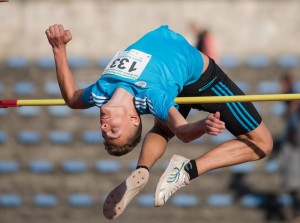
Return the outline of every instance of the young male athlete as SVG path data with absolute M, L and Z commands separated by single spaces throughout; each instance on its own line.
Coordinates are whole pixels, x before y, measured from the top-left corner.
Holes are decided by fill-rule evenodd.
M 178 96 L 238 95 L 243 93 L 222 71 L 212 60 L 192 46 L 180 35 L 171 30 L 165 25 L 148 33 L 123 51 L 118 53 L 107 66 L 99 80 L 94 84 L 85 89 L 77 89 L 67 62 L 66 44 L 72 39 L 70 31 L 65 31 L 62 25 L 49 26 L 46 32 L 49 42 L 52 47 L 56 64 L 57 78 L 64 99 L 70 108 L 87 108 L 93 106 L 100 106 L 100 119 L 101 127 L 107 151 L 113 155 L 123 155 L 132 150 L 140 139 L 141 125 L 139 114 L 152 114 L 156 117 L 153 129 L 145 137 L 137 169 L 121 184 L 112 191 L 108 196 L 103 207 L 104 215 L 110 219 L 115 218 L 123 212 L 130 201 L 146 185 L 149 175 L 148 171 L 162 155 L 165 151 L 168 140 L 175 135 L 184 142 L 189 142 L 205 134 L 217 135 L 222 132 L 225 127 L 238 138 L 224 143 L 223 143 L 197 159 L 191 160 L 175 155 L 172 159 L 166 171 L 158 184 L 155 199 L 155 206 L 162 206 L 176 190 L 189 183 L 189 181 L 205 172 L 213 169 L 259 159 L 269 154 L 272 148 L 272 136 L 257 112 L 251 103 L 204 104 L 183 106 L 179 108 L 173 99 Z M 193 123 L 188 123 L 185 119 L 191 107 L 212 113 L 204 119 Z
M 189 141 L 197 138 L 203 134 L 205 122 L 201 120 L 197 122 L 189 124 L 176 109 L 177 105 L 174 101 L 174 99 L 186 84 L 190 84 L 198 80 L 205 66 L 208 62 L 208 59 L 193 47 L 187 43 L 185 39 L 180 35 L 168 29 L 168 26 L 163 26 L 147 34 L 130 46 L 123 52 L 118 52 L 109 64 L 97 82 L 85 89 L 77 89 L 76 85 L 69 67 L 67 58 L 66 45 L 72 38 L 70 31 L 65 31 L 62 25 L 52 25 L 45 31 L 53 50 L 56 66 L 57 79 L 61 90 L 62 95 L 68 106 L 72 108 L 88 108 L 92 106 L 96 106 L 100 107 L 100 117 L 101 129 L 105 142 L 105 147 L 109 154 L 120 156 L 130 152 L 140 140 L 141 136 L 142 125 L 139 114 L 152 114 L 167 125 L 176 136 L 183 141 Z M 210 125 L 215 124 L 213 131 L 217 134 L 224 129 L 224 123 L 217 118 L 207 123 Z
M 165 204 L 172 194 L 182 187 L 189 184 L 191 180 L 208 171 L 224 167 L 261 159 L 271 152 L 273 144 L 272 136 L 256 110 L 252 103 L 236 103 L 179 105 L 179 111 L 182 115 L 176 117 L 175 122 L 187 117 L 188 113 L 192 108 L 212 113 L 202 122 L 206 123 L 196 136 L 200 136 L 206 133 L 213 135 L 217 135 L 224 128 L 220 127 L 225 124 L 227 129 L 237 138 L 223 143 L 197 158 L 192 160 L 174 154 L 166 170 L 160 179 L 157 186 L 155 194 L 155 206 L 161 206 Z M 113 219 L 122 214 L 126 207 L 134 197 L 143 189 L 147 182 L 149 177 L 149 171 L 160 157 L 164 154 L 168 141 L 177 133 L 159 118 L 156 118 L 154 126 L 149 132 L 143 140 L 142 149 L 138 162 L 136 170 L 132 172 L 128 178 L 108 194 L 103 207 L 103 212 L 106 218 Z M 204 66 L 203 71 L 197 80 L 184 85 L 178 96 L 192 97 L 193 96 L 217 96 L 240 95 L 244 94 L 220 68 L 214 61 L 203 54 L 201 54 L 204 61 Z M 171 56 L 162 58 L 162 60 L 177 60 Z M 181 68 L 181 64 L 177 62 L 177 66 L 173 67 L 174 71 Z M 170 46 L 173 42 L 170 40 Z

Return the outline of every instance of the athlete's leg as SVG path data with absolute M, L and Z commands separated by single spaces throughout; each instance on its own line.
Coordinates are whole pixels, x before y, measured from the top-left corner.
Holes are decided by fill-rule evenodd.
M 194 105 L 194 107 L 211 113 L 214 113 L 218 111 L 221 113 L 221 120 L 225 122 L 226 127 L 236 138 L 235 140 L 231 140 L 221 144 L 207 153 L 195 160 L 198 168 L 198 173 L 200 174 L 216 168 L 238 164 L 244 162 L 256 160 L 260 159 L 267 155 L 271 152 L 273 146 L 273 142 L 271 134 L 253 104 L 249 102 L 232 102 L 234 103 L 208 104 Z M 216 65 L 211 61 L 208 71 L 212 72 L 214 82 L 202 92 L 197 93 L 197 89 L 203 89 L 201 81 L 199 83 L 195 83 L 192 88 L 187 88 L 185 94 L 192 95 L 197 94 L 197 96 L 222 96 L 245 95 L 232 80 Z M 211 83 L 211 78 L 208 74 L 206 82 Z
M 129 175 L 125 181 L 124 181 L 110 192 L 107 197 L 104 203 L 103 208 L 103 212 L 105 217 L 109 219 L 117 218 L 121 214 L 122 214 L 131 201 L 144 187 L 147 183 L 149 178 L 149 174 L 148 170 L 151 169 L 158 159 L 162 156 L 165 151 L 168 139 L 163 130 L 154 126 L 152 130 L 148 133 L 143 141 L 142 149 L 138 163 L 138 168 Z
M 196 159 L 198 174 L 200 175 L 206 172 L 214 169 L 237 164 L 249 161 L 253 161 L 258 160 L 264 157 L 270 153 L 273 146 L 273 142 L 271 134 L 265 124 L 263 122 L 254 130 L 248 133 L 237 136 L 237 139 L 231 140 L 223 143 Z
M 161 157 L 164 153 L 168 142 L 174 135 L 166 126 L 163 122 L 158 119 L 155 119 L 153 128 L 149 131 L 143 141 L 142 148 L 137 165 L 140 166 L 144 166 L 148 168 L 150 170 L 153 166 Z M 178 110 L 184 118 L 186 118 L 191 110 L 191 106 L 189 105 L 180 105 Z
M 271 135 L 252 103 L 247 103 L 233 102 L 235 103 L 211 104 L 202 104 L 192 105 L 193 108 L 206 111 L 210 113 L 214 113 L 219 111 L 221 115 L 220 119 L 225 122 L 226 127 L 232 134 L 236 136 L 236 139 L 225 142 L 214 148 L 208 152 L 194 160 L 190 160 L 186 158 L 177 155 L 173 156 L 168 166 L 158 183 L 155 194 L 155 206 L 160 206 L 164 205 L 171 195 L 176 192 L 179 188 L 189 184 L 190 180 L 206 172 L 210 170 L 256 160 L 263 158 L 271 152 L 273 145 L 273 141 Z M 244 94 L 228 76 L 216 65 L 215 65 L 212 60 L 207 70 L 198 81 L 192 84 L 183 91 L 184 96 L 225 96 L 242 95 Z
M 166 138 L 165 138 L 158 134 L 157 133 L 149 132 L 146 136 L 143 142 L 142 148 L 137 165 L 138 167 L 142 166 L 146 167 L 149 171 L 158 160 L 159 160 L 166 150 L 167 142 Z
M 139 159 L 137 165 L 137 169 L 132 172 L 127 179 L 118 186 L 111 191 L 104 202 L 103 209 L 104 216 L 109 219 L 113 219 L 117 217 L 122 214 L 131 201 L 144 187 L 147 184 L 149 176 L 149 171 L 153 166 L 161 157 L 164 153 L 168 142 L 174 135 L 159 119 L 155 119 L 153 128 L 147 133 L 143 141 L 142 148 Z M 191 109 L 191 107 L 187 105 L 181 105 L 179 108 L 179 112 L 186 118 Z
M 240 135 L 234 140 L 230 140 L 221 144 L 198 158 L 195 159 L 198 176 L 208 171 L 223 167 L 234 165 L 250 161 L 261 159 L 271 152 L 273 143 L 271 135 L 269 131 L 262 121 L 261 124 L 254 130 L 248 133 Z M 156 188 L 155 197 L 155 206 L 163 206 L 171 196 L 180 188 L 189 184 L 190 180 L 190 176 L 188 173 L 186 168 L 193 169 L 190 160 L 184 157 L 174 155 L 164 173 L 161 177 Z

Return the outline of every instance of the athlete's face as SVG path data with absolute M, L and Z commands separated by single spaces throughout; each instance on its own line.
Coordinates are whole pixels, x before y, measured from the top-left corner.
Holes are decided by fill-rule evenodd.
M 100 118 L 100 128 L 102 132 L 103 137 L 106 143 L 112 144 L 116 146 L 120 146 L 126 144 L 126 143 L 128 139 L 132 134 L 132 130 L 134 126 L 131 121 L 130 117 L 127 112 L 125 108 L 121 107 L 107 107 L 103 106 L 101 107 Z

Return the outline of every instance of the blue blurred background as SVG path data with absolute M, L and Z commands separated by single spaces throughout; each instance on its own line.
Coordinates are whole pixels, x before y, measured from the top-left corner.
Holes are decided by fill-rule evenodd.
M 68 45 L 69 62 L 75 79 L 80 86 L 84 87 L 96 81 L 115 52 L 123 49 L 145 33 L 163 24 L 168 24 L 170 28 L 180 33 L 194 46 L 197 42 L 197 34 L 192 26 L 207 28 L 213 38 L 213 45 L 216 52 L 216 59 L 225 72 L 248 94 L 261 94 L 284 93 L 282 86 L 282 76 L 287 75 L 293 77 L 293 92 L 300 92 L 300 49 L 299 45 L 300 33 L 300 1 L 296 0 L 88 0 L 12 0 L 7 3 L 0 3 L 0 99 L 23 98 L 61 98 L 56 78 L 52 52 L 44 31 L 52 24 L 61 24 L 72 33 L 73 39 Z M 95 108 L 83 111 L 71 110 L 66 107 L 51 106 L 47 107 L 27 107 L 0 109 L 0 223 L 48 223 L 52 222 L 69 223 L 79 223 L 110 222 L 102 216 L 102 204 L 105 197 L 111 190 L 125 179 L 135 167 L 140 149 L 139 145 L 132 153 L 120 158 L 111 157 L 104 150 L 99 129 L 99 110 Z M 294 194 L 285 185 L 281 151 L 289 142 L 278 143 L 284 138 L 288 125 L 288 105 L 283 102 L 254 103 L 272 132 L 276 143 L 273 155 L 263 160 L 226 168 L 205 174 L 177 193 L 163 208 L 153 208 L 153 196 L 157 182 L 172 154 L 176 153 L 191 158 L 199 156 L 221 142 L 233 137 L 226 132 L 217 137 L 205 136 L 189 144 L 184 144 L 175 139 L 170 142 L 166 153 L 151 172 L 151 178 L 141 194 L 133 201 L 125 212 L 115 222 L 145 223 L 180 222 L 232 223 L 273 222 L 300 222 L 294 211 Z M 153 117 L 144 116 L 144 135 L 151 127 Z M 189 117 L 189 121 L 197 120 L 207 114 L 192 111 Z M 297 192 L 300 187 L 300 183 L 292 189 Z M 300 180 L 300 176 L 293 176 L 294 179 Z M 295 150 L 300 150 L 298 143 Z

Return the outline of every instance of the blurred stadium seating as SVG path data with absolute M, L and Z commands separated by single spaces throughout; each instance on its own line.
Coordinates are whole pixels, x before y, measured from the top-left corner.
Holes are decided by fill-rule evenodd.
M 263 55 L 254 55 L 247 58 L 247 62 L 246 62 L 248 66 L 250 66 L 252 68 L 259 69 L 263 68 L 267 68 L 269 67 L 271 62 L 270 58 L 267 57 Z
M 174 206 L 179 207 L 191 207 L 196 206 L 200 203 L 199 202 L 198 196 L 197 196 L 193 194 L 175 194 L 174 197 L 172 197 L 171 201 Z
M 47 160 L 34 160 L 29 163 L 29 170 L 33 173 L 49 173 L 53 171 L 54 170 L 54 166 L 53 163 Z
M 60 89 L 58 84 L 57 81 L 49 81 L 44 84 L 44 91 L 47 97 L 48 96 L 55 96 L 60 97 L 61 95 Z
M 261 94 L 276 94 L 280 93 L 280 86 L 279 81 L 271 80 L 265 80 L 258 83 L 258 93 Z
M 12 160 L 1 160 L 0 163 L 0 173 L 15 173 L 19 171 L 19 165 L 16 161 Z
M 33 204 L 38 207 L 47 208 L 56 207 L 54 206 L 58 205 L 58 200 L 56 196 L 55 195 L 45 194 L 37 194 L 39 195 L 35 195 L 33 199 Z
M 266 198 L 265 197 L 261 195 L 252 194 L 249 194 L 245 195 L 241 198 L 240 203 L 243 206 L 250 208 L 254 208 L 259 207 L 265 204 L 266 200 Z
M 101 159 L 103 160 L 98 160 L 96 164 L 96 169 L 101 173 L 116 173 L 120 171 L 122 166 L 121 163 L 115 160 L 105 159 Z
M 239 58 L 235 56 L 227 55 L 222 55 L 220 59 L 220 63 L 219 63 L 221 67 L 226 69 L 227 68 L 232 68 L 230 69 L 237 68 L 240 66 L 241 62 Z
M 77 57 L 73 56 L 74 57 L 70 57 L 68 61 L 70 66 L 70 68 L 77 69 L 82 68 L 86 68 L 88 65 L 88 59 L 84 57 L 78 56 Z
M 0 132 L 0 144 L 4 144 L 7 140 L 7 138 L 8 138 L 6 133 L 4 132 Z
M 53 57 L 39 57 L 36 62 L 36 64 L 39 68 L 48 69 L 54 69 L 55 67 L 55 62 Z
M 93 199 L 87 194 L 81 193 L 79 194 L 73 194 L 68 197 L 68 203 L 70 206 L 77 207 L 87 207 L 92 205 L 93 203 Z
M 37 106 L 27 106 L 25 107 L 19 107 L 15 109 L 17 109 L 17 113 L 21 116 L 26 117 L 35 117 L 39 115 L 41 108 Z
M 72 133 L 67 131 L 62 131 L 62 130 L 60 131 L 50 131 L 48 137 L 50 142 L 54 144 L 71 144 L 72 140 L 73 140 Z
M 20 196 L 13 194 L 0 194 L 0 207 L 10 208 L 13 207 L 18 207 L 22 205 L 22 198 Z
M 153 207 L 154 201 L 154 199 L 153 194 L 147 193 L 142 193 L 138 195 L 136 201 L 137 199 L 137 203 L 139 206 L 146 207 Z
M 87 170 L 87 166 L 85 161 L 81 160 L 65 160 L 63 163 L 63 170 L 67 173 L 82 173 L 86 171 Z
M 27 58 L 19 56 L 12 56 L 14 57 L 9 57 L 6 62 L 6 64 L 9 68 L 16 69 L 23 69 L 28 67 L 29 65 L 29 60 Z
M 50 115 L 56 117 L 68 117 L 72 112 L 73 111 L 69 108 L 65 106 L 49 106 L 48 109 Z
M 248 163 L 244 163 L 232 166 L 231 168 L 230 166 L 230 170 L 234 173 L 250 173 L 255 171 L 255 167 L 256 163 L 254 162 L 246 162 Z
M 82 133 L 82 141 L 88 144 L 98 144 L 103 143 L 103 138 L 100 132 L 101 131 L 91 130 L 87 130 Z
M 19 82 L 15 83 L 14 88 L 15 94 L 19 95 L 20 96 L 26 96 L 31 95 L 35 93 L 36 93 L 36 88 L 35 83 L 28 81 L 21 81 L 23 82 Z
M 17 139 L 20 143 L 25 144 L 36 144 L 40 143 L 41 139 L 41 136 L 39 132 L 31 130 L 23 130 L 18 133 Z
M 279 56 L 277 63 L 278 61 L 278 65 L 284 68 L 292 68 L 299 67 L 300 63 L 300 57 L 295 55 L 284 55 L 280 57 Z
M 231 206 L 233 203 L 233 199 L 232 195 L 228 194 L 210 194 L 207 199 L 207 203 L 209 206 L 218 207 Z

